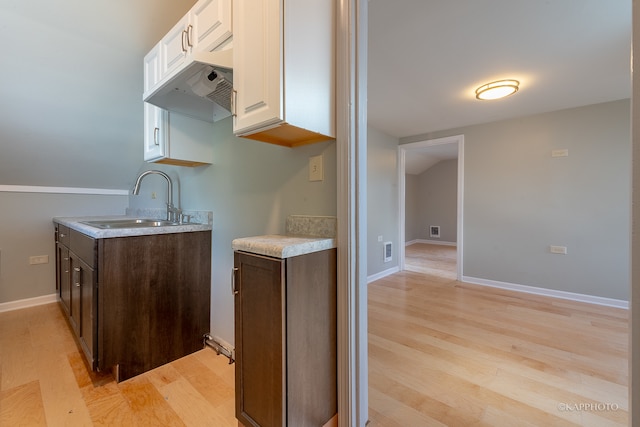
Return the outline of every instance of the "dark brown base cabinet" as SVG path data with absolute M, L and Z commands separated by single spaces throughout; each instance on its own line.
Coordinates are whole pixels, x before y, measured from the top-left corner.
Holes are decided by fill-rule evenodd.
M 102 371 L 113 369 L 116 380 L 122 381 L 179 358 L 203 348 L 203 335 L 209 332 L 210 324 L 211 231 L 206 231 L 94 239 L 56 222 L 56 281 L 60 305 L 66 314 L 91 369 Z
M 274 258 L 237 251 L 234 255 L 235 267 L 235 280 L 236 406 L 236 417 L 245 426 L 273 427 L 277 426 L 314 427 L 322 426 L 337 413 L 336 294 L 336 250 L 332 249 L 284 259 Z

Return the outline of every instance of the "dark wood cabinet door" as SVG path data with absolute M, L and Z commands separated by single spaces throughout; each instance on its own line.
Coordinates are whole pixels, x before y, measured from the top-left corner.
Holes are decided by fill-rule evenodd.
M 69 321 L 77 336 L 80 336 L 81 312 L 81 280 L 82 274 L 81 259 L 71 251 L 69 251 L 69 260 L 71 281 L 69 289 L 70 293 L 70 310 Z
M 71 294 L 70 286 L 71 286 L 70 264 L 69 257 L 69 252 L 68 248 L 60 244 L 57 244 L 57 275 L 58 289 L 60 301 L 62 307 L 68 316 L 70 314 Z
M 116 380 L 122 381 L 179 358 L 203 348 L 203 337 L 210 329 L 211 253 L 211 231 L 150 235 L 100 239 L 98 243 L 98 358 L 99 368 L 105 370 L 116 366 Z
M 96 279 L 95 270 L 82 260 L 78 260 L 77 267 L 81 270 L 76 273 L 80 291 L 80 318 L 79 335 L 80 343 L 90 367 L 95 370 L 96 366 L 95 353 L 96 347 L 96 334 L 97 320 L 95 315 L 97 302 L 94 297 L 96 293 Z
M 236 251 L 234 255 L 235 273 L 235 332 L 236 354 L 236 418 L 246 426 L 263 426 L 274 427 L 286 425 L 286 400 L 285 319 L 285 303 L 284 262 L 280 260 Z

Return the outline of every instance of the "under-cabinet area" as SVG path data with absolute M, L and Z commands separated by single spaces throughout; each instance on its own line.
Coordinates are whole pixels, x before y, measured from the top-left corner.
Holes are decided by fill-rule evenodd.
M 234 271 L 236 367 L 236 417 L 243 426 L 276 426 L 315 427 L 327 425 L 334 420 L 337 412 L 337 288 L 335 240 L 309 237 L 285 236 L 264 236 L 234 240 Z
M 56 286 L 60 304 L 91 369 L 102 371 L 112 369 L 117 381 L 125 380 L 203 348 L 203 336 L 210 330 L 211 252 L 211 231 L 209 226 L 195 226 L 173 227 L 174 233 L 156 227 L 147 234 L 148 229 L 101 230 L 92 236 L 72 228 L 77 223 L 54 218 L 56 245 Z

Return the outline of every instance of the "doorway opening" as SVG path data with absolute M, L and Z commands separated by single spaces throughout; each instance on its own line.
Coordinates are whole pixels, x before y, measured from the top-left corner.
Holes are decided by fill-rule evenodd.
M 400 271 L 406 270 L 406 260 L 407 228 L 406 220 L 407 208 L 407 181 L 406 177 L 408 165 L 411 165 L 411 158 L 418 156 L 424 157 L 423 161 L 433 163 L 438 160 L 455 158 L 457 155 L 457 193 L 456 197 L 457 203 L 455 242 L 447 242 L 448 246 L 455 243 L 456 251 L 455 259 L 456 265 L 456 280 L 461 280 L 463 276 L 463 217 L 464 209 L 463 204 L 464 196 L 464 135 L 452 136 L 415 142 L 398 146 L 399 216 L 399 267 Z M 440 238 L 440 226 L 428 224 L 428 230 L 431 236 L 432 227 L 436 227 Z

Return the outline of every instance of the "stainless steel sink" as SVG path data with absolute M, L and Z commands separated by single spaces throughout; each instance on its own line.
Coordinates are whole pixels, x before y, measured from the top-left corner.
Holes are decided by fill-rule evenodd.
M 126 219 L 107 220 L 85 221 L 81 223 L 94 227 L 104 229 L 140 228 L 149 227 L 160 227 L 169 226 L 186 225 L 165 220 L 155 219 L 144 219 L 128 218 Z

